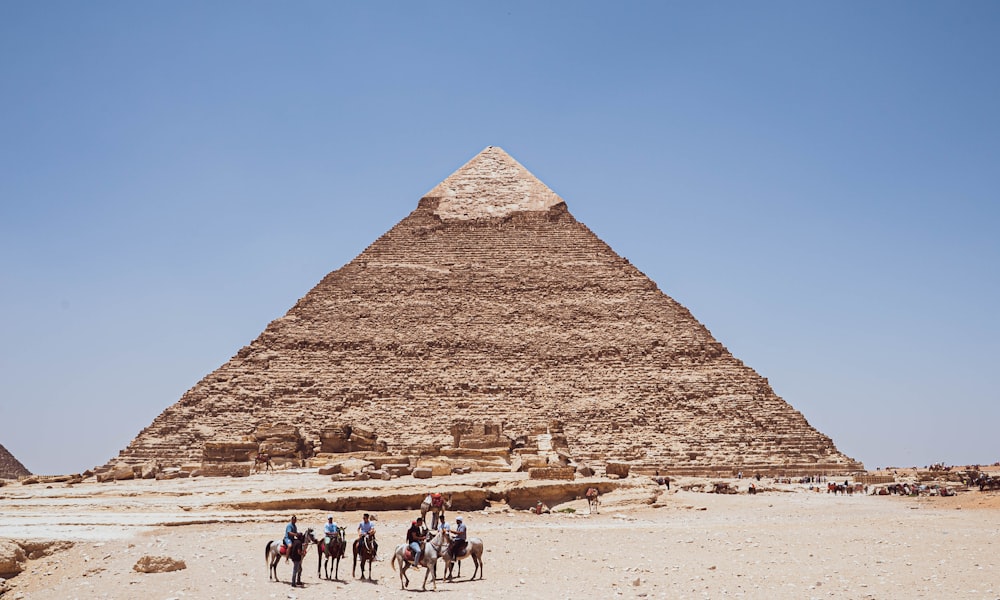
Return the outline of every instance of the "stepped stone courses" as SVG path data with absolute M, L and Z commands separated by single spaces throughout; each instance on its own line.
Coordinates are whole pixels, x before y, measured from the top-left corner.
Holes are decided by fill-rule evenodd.
M 490 146 L 420 199 L 417 208 L 348 264 L 326 276 L 285 315 L 269 324 L 261 335 L 166 409 L 109 464 L 157 461 L 166 466 L 201 461 L 207 443 L 245 440 L 260 425 L 294 422 L 304 441 L 291 452 L 297 457 L 367 448 L 402 456 L 438 456 L 509 451 L 530 467 L 627 462 L 634 472 L 686 474 L 745 472 L 838 473 L 862 469 L 773 391 L 766 380 L 730 354 L 692 314 L 574 218 L 560 198 L 502 150 Z
M 20 477 L 25 477 L 31 475 L 30 471 L 19 461 L 0 443 L 0 479 L 17 479 Z

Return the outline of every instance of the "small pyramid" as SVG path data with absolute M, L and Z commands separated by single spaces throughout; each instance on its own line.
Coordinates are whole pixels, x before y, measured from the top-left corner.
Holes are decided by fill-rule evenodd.
M 19 461 L 0 443 L 0 479 L 17 479 L 20 477 L 31 475 L 30 471 Z
M 281 423 L 295 425 L 275 448 L 293 448 L 301 460 L 312 453 L 373 447 L 400 457 L 445 454 L 456 448 L 468 454 L 507 439 L 522 465 L 551 459 L 592 464 L 628 463 L 634 472 L 707 474 L 743 472 L 830 474 L 863 469 L 772 390 L 768 381 L 730 354 L 692 314 L 571 215 L 564 201 L 500 148 L 488 147 L 427 193 L 414 210 L 349 263 L 327 275 L 286 313 L 223 365 L 205 377 L 144 429 L 112 463 L 134 464 L 155 460 L 166 466 L 200 461 L 209 445 L 220 456 L 229 451 L 247 453 L 246 436 Z M 537 458 L 520 455 L 532 442 Z

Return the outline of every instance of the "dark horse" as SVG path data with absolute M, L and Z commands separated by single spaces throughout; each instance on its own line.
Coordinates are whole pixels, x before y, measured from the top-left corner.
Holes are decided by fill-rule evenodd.
M 356 576 L 355 572 L 357 568 L 359 559 L 361 564 L 361 579 L 365 579 L 365 565 L 368 564 L 368 579 L 372 580 L 371 570 L 375 557 L 375 549 L 373 536 L 369 535 L 365 535 L 353 542 L 353 559 L 352 576 Z
M 297 536 L 290 547 L 289 546 L 283 555 L 279 550 L 282 545 L 282 540 L 273 540 L 268 542 L 265 547 L 265 558 L 269 574 L 269 581 L 273 575 L 274 581 L 280 581 L 277 574 L 277 566 L 282 556 L 289 558 L 298 558 L 298 569 L 293 569 L 293 579 L 292 584 L 301 583 L 301 559 L 305 556 L 309 543 L 317 542 L 312 533 L 312 529 L 308 529 L 305 533 Z
M 254 459 L 254 464 L 251 469 L 251 472 L 269 471 L 273 471 L 273 466 L 271 462 L 269 454 L 265 453 L 258 453 Z
M 329 570 L 332 565 L 334 572 L 334 580 L 339 580 L 339 564 L 340 560 L 343 556 L 346 545 L 344 534 L 345 528 L 339 527 L 337 533 L 331 537 L 320 539 L 316 541 L 318 548 L 318 556 L 317 577 L 319 577 L 321 568 L 325 568 L 324 572 L 326 579 L 330 579 L 330 575 Z M 326 543 L 326 538 L 330 540 L 329 544 Z

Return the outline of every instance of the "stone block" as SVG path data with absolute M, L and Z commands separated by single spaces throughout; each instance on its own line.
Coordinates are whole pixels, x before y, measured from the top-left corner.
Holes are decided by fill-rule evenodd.
M 575 477 L 575 470 L 571 467 L 552 466 L 550 467 L 537 467 L 528 469 L 529 479 L 539 479 L 548 480 L 552 479 L 565 480 L 573 480 Z
M 432 477 L 434 473 L 432 468 L 428 467 L 418 467 L 413 470 L 412 474 L 414 478 L 423 479 L 427 479 Z
M 400 463 L 394 464 L 388 463 L 381 466 L 381 468 L 389 472 L 394 476 L 398 477 L 411 474 L 412 469 L 408 463 Z
M 169 572 L 186 569 L 186 564 L 183 560 L 179 560 L 164 556 L 151 556 L 147 555 L 140 558 L 133 567 L 133 570 L 142 573 L 160 573 Z
M 607 462 L 605 471 L 608 476 L 615 476 L 619 478 L 624 478 L 628 477 L 630 470 L 630 464 L 618 462 Z

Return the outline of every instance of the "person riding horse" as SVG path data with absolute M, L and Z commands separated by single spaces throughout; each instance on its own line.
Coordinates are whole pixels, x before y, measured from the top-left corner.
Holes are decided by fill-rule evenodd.
M 427 537 L 427 531 L 423 526 L 423 517 L 418 517 L 412 524 L 407 532 L 406 541 L 413 553 L 412 569 L 420 569 L 420 559 L 423 552 L 423 546 Z
M 333 520 L 333 516 L 329 514 L 327 523 L 324 527 L 324 545 L 328 547 L 330 546 L 331 542 L 339 536 L 339 525 Z M 342 546 L 340 558 L 344 558 L 344 549 Z
M 467 528 L 463 521 L 462 515 L 455 518 L 456 525 L 452 530 L 452 540 L 449 547 L 449 553 L 453 556 L 460 555 L 464 549 L 467 541 Z
M 285 532 L 283 540 L 283 544 L 286 548 L 291 546 L 298 533 L 296 522 L 297 522 L 297 518 L 294 514 L 285 529 Z
M 378 545 L 375 534 L 375 524 L 371 519 L 369 513 L 363 513 L 363 520 L 358 527 L 358 539 L 355 544 L 363 543 L 366 539 L 371 542 L 376 562 L 381 559 L 378 558 Z

